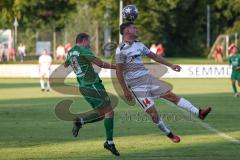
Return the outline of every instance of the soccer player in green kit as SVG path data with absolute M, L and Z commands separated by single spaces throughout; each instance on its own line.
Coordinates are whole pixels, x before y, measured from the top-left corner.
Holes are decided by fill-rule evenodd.
M 113 142 L 113 122 L 114 124 L 113 118 L 114 114 L 110 99 L 106 91 L 98 74 L 94 70 L 92 63 L 102 68 L 116 69 L 116 65 L 112 65 L 104 62 L 99 59 L 100 58 L 95 57 L 93 53 L 90 48 L 90 36 L 85 33 L 79 33 L 76 38 L 76 44 L 68 53 L 65 63 L 65 67 L 71 66 L 73 70 L 76 75 L 79 86 L 79 89 L 81 93 L 94 110 L 96 112 L 95 117 L 85 118 L 79 118 L 74 121 L 74 125 L 72 131 L 74 137 L 77 137 L 79 130 L 84 124 L 88 123 L 92 123 L 104 119 L 104 124 L 106 131 L 106 141 L 103 147 L 110 151 L 115 155 L 118 156 L 120 155 L 115 146 Z
M 240 88 L 240 54 L 237 52 L 236 51 L 233 55 L 228 58 L 229 62 L 232 67 L 232 71 L 231 76 L 232 86 L 235 96 L 235 97 L 239 97 L 239 96 L 236 85 L 236 81 L 238 81 L 238 85 Z

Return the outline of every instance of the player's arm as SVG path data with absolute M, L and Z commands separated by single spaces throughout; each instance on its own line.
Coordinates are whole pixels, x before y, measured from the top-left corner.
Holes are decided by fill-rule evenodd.
M 116 65 L 115 64 L 111 64 L 107 63 L 96 57 L 94 58 L 90 61 L 101 68 L 112 69 L 116 69 Z
M 118 63 L 117 65 L 116 63 L 116 75 L 120 85 L 121 85 L 122 88 L 125 96 L 127 100 L 131 101 L 132 99 L 132 95 L 127 86 L 124 79 L 123 72 L 123 65 L 122 63 Z
M 66 68 L 70 65 L 65 62 L 64 65 L 65 69 Z
M 179 72 L 181 69 L 182 68 L 178 65 L 171 64 L 171 63 L 167 61 L 168 60 L 163 57 L 153 53 L 154 52 L 149 52 L 151 53 L 147 54 L 148 57 L 154 60 L 159 63 L 163 64 L 169 67 L 173 70 Z

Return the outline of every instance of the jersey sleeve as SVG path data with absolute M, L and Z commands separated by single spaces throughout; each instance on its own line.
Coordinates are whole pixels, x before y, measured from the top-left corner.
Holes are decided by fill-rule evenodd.
M 231 57 L 228 57 L 228 61 L 230 65 L 231 63 Z
M 125 63 L 126 61 L 126 55 L 124 55 L 121 51 L 119 47 L 116 49 L 116 57 L 115 55 L 116 62 L 117 64 L 121 63 Z
M 68 53 L 65 61 L 65 63 L 68 67 L 70 64 L 70 60 L 69 55 Z
M 83 49 L 85 50 L 81 53 L 84 53 L 80 55 L 83 56 L 90 61 L 91 61 L 96 58 L 96 57 L 93 52 L 89 49 Z
M 143 44 L 141 42 L 142 53 L 143 55 L 147 55 L 151 52 L 150 49 Z

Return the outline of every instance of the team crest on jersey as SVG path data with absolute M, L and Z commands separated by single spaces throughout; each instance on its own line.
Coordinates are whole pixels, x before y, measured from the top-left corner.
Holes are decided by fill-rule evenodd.
M 136 58 L 140 57 L 142 55 L 138 54 L 137 55 L 131 56 L 131 61 L 135 59 Z

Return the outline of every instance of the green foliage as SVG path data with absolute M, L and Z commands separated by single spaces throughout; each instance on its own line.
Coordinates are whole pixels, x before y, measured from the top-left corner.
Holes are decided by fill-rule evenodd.
M 208 3 L 211 7 L 211 42 L 213 43 L 216 37 L 220 34 L 236 32 L 240 32 L 240 0 L 234 0 L 230 1 L 222 0 L 149 0 L 144 1 L 140 0 L 123 0 L 123 5 L 134 4 L 139 8 L 139 17 L 135 22 L 140 32 L 139 39 L 149 46 L 153 43 L 162 42 L 165 48 L 166 56 L 201 56 L 206 49 L 206 7 Z M 32 38 L 37 31 L 45 31 L 52 32 L 53 30 L 60 31 L 68 31 L 68 40 L 74 41 L 75 34 L 81 31 L 87 32 L 95 39 L 96 30 L 98 27 L 100 42 L 99 46 L 102 46 L 104 29 L 106 25 L 111 26 L 112 37 L 112 41 L 118 42 L 119 30 L 119 0 L 40 0 L 42 1 L 30 0 L 26 1 L 22 0 L 2 0 L 0 3 L 0 28 L 13 28 L 14 17 L 17 17 L 19 24 L 19 30 L 25 33 L 34 35 L 28 35 Z M 109 10 L 110 16 L 105 15 L 107 10 Z

